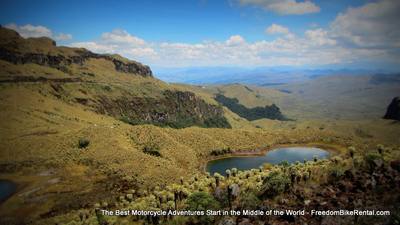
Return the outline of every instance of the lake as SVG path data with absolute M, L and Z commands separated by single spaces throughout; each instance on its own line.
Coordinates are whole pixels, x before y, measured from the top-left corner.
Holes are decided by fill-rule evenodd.
M 285 147 L 281 148 L 278 148 L 267 152 L 263 155 L 259 156 L 245 156 L 229 157 L 216 160 L 209 161 L 206 169 L 211 175 L 217 172 L 224 176 L 227 169 L 236 168 L 239 170 L 247 170 L 257 168 L 265 163 L 276 164 L 286 161 L 290 163 L 294 163 L 297 161 L 302 162 L 305 160 L 313 160 L 314 156 L 320 159 L 324 159 L 329 157 L 329 152 L 325 150 L 319 148 L 313 147 Z
M 6 180 L 0 180 L 0 202 L 2 202 L 8 198 L 13 194 L 15 193 L 17 186 L 14 182 Z

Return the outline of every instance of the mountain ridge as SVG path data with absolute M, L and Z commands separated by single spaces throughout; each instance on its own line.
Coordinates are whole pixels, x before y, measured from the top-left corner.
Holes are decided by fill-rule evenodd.
M 138 62 L 126 59 L 118 55 L 101 54 L 97 54 L 83 48 L 57 47 L 56 42 L 48 37 L 32 38 L 28 38 L 26 39 L 22 37 L 15 31 L 0 26 L 0 59 L 16 64 L 21 64 L 32 63 L 45 66 L 49 66 L 68 73 L 67 66 L 74 64 L 83 65 L 85 61 L 92 58 L 109 60 L 114 64 L 117 71 L 134 74 L 138 74 L 145 77 L 147 76 L 152 77 L 153 75 L 150 67 L 142 64 Z
M 224 115 L 222 107 L 216 104 L 211 104 L 188 90 L 169 85 L 154 78 L 150 68 L 138 62 L 124 58 L 118 55 L 102 54 L 97 54 L 82 48 L 58 47 L 54 41 L 46 37 L 36 38 L 23 38 L 17 32 L 1 27 L 0 32 L 0 66 L 1 70 L 0 83 L 41 83 L 41 92 L 66 102 L 80 105 L 99 114 L 108 115 L 131 124 L 152 124 L 160 126 L 170 126 L 176 128 L 181 128 L 189 126 L 214 127 L 231 127 Z

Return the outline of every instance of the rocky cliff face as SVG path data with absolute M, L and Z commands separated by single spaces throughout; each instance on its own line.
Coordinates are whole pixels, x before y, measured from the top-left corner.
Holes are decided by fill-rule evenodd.
M 0 28 L 0 59 L 15 64 L 21 64 L 32 63 L 44 66 L 47 66 L 55 68 L 68 73 L 67 67 L 72 64 L 83 65 L 86 60 L 93 58 L 110 60 L 115 66 L 115 70 L 120 72 L 129 73 L 146 77 L 152 77 L 152 72 L 149 67 L 137 62 L 129 60 L 123 60 L 118 57 L 110 55 L 98 54 L 92 52 L 85 49 L 75 48 L 57 47 L 55 42 L 48 38 L 33 38 L 23 39 L 17 32 L 1 27 Z
M 400 97 L 395 97 L 390 104 L 387 109 L 387 111 L 384 117 L 382 118 L 386 119 L 400 120 Z
M 31 64 L 54 68 L 74 76 L 56 76 L 50 71 L 50 76 L 42 76 L 41 70 L 33 76 L 22 74 L 19 69 L 14 69 L 9 77 L 5 76 L 0 80 L 0 84 L 30 82 L 43 87 L 50 86 L 49 93 L 57 99 L 82 105 L 88 109 L 117 118 L 131 124 L 150 124 L 180 128 L 196 125 L 203 127 L 222 127 L 229 128 L 230 126 L 223 114 L 222 107 L 207 103 L 192 92 L 178 91 L 155 79 L 130 79 L 125 78 L 114 83 L 116 74 L 110 66 L 114 65 L 116 71 L 137 76 L 152 77 L 152 72 L 149 67 L 134 61 L 129 60 L 117 55 L 97 54 L 81 48 L 57 47 L 55 42 L 48 38 L 23 38 L 15 31 L 0 27 L 0 61 L 6 61 L 16 65 Z M 100 64 L 105 64 L 107 71 L 108 80 L 97 79 L 96 72 L 105 67 L 95 68 Z M 95 62 L 85 62 L 91 59 L 98 59 L 107 60 L 113 64 L 98 60 Z M 94 79 L 85 79 L 87 75 Z M 33 67 L 28 72 L 35 72 Z
M 124 96 L 123 98 L 111 99 L 106 96 L 101 96 L 96 106 L 99 113 L 106 114 L 119 118 L 125 122 L 133 124 L 141 124 L 146 123 L 177 128 L 181 128 L 194 125 L 205 127 L 215 127 L 230 128 L 231 126 L 223 115 L 223 111 L 221 107 L 208 104 L 203 100 L 191 92 L 173 91 L 168 90 L 163 93 L 163 98 L 148 98 L 128 96 Z

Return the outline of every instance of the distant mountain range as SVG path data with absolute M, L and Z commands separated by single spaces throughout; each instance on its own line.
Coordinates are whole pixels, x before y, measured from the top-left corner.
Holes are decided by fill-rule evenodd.
M 162 80 L 173 83 L 202 84 L 228 84 L 235 83 L 250 84 L 262 86 L 267 86 L 297 82 L 302 82 L 326 75 L 360 75 L 380 73 L 385 73 L 384 71 L 378 70 L 350 69 L 301 69 L 290 67 L 276 67 L 272 68 L 268 67 L 246 68 L 238 67 L 192 67 L 190 68 L 154 68 L 155 76 Z

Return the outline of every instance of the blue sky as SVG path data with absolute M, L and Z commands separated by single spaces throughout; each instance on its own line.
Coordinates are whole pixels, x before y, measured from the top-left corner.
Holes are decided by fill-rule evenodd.
M 234 0 L 208 1 L 204 0 L 180 1 L 27 1 L 3 1 L 1 3 L 0 24 L 16 30 L 26 37 L 50 36 L 62 45 L 85 47 L 93 51 L 103 53 L 110 51 L 154 66 L 175 67 L 206 66 L 304 66 L 361 67 L 366 66 L 396 68 L 399 54 L 399 33 L 391 31 L 398 28 L 399 23 L 392 20 L 398 18 L 399 1 L 393 0 L 367 1 L 356 0 L 316 1 L 284 0 Z

